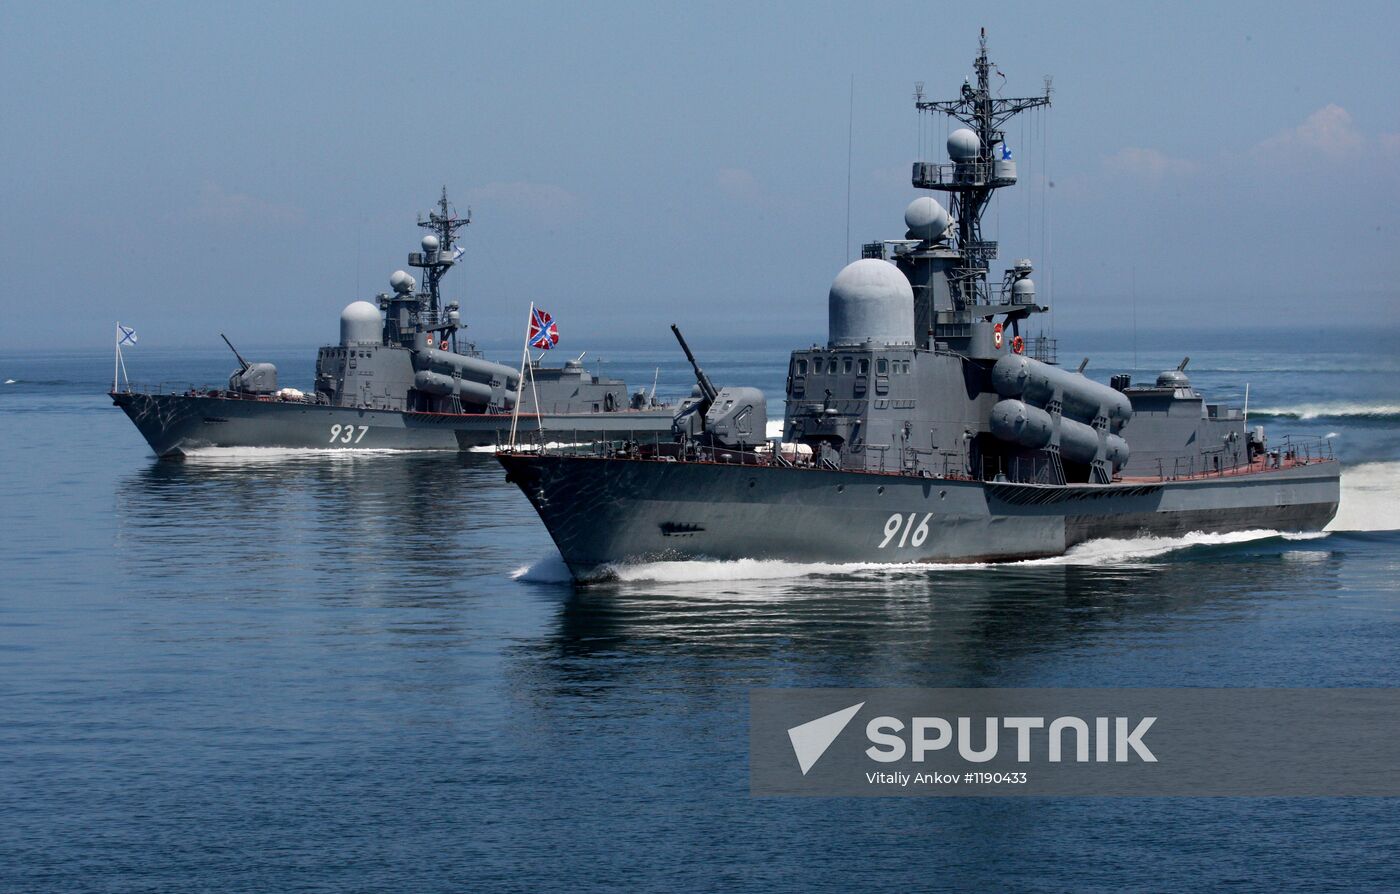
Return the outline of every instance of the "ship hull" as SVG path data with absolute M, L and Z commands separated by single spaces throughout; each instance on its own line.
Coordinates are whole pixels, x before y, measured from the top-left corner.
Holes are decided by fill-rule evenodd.
M 510 414 L 456 414 L 414 413 L 269 400 L 233 399 L 203 395 L 115 392 L 111 399 L 125 412 L 158 456 L 171 457 L 202 449 L 240 447 L 345 450 L 358 449 L 455 450 L 506 443 L 511 423 Z M 671 410 L 528 415 L 519 417 L 521 438 L 584 441 L 632 436 L 640 438 L 670 430 Z
M 1267 529 L 1289 531 L 1318 531 L 1335 515 L 1340 492 L 1338 463 L 1325 462 L 1246 474 L 1178 481 L 1058 486 L 1027 485 L 824 470 L 512 453 L 498 455 L 509 476 L 533 503 L 575 578 L 588 579 L 619 563 L 701 559 L 774 559 L 797 562 L 878 563 L 1004 561 L 1060 555 L 1075 544 L 1097 538 Z

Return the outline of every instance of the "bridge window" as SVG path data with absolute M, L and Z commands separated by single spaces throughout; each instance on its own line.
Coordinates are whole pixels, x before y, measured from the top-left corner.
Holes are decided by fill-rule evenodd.
M 863 376 L 868 374 L 869 370 L 869 358 L 860 358 L 858 365 L 858 373 Z
M 843 372 L 847 374 L 851 373 L 853 369 L 853 359 L 850 357 L 843 357 Z
M 885 358 L 879 358 L 877 361 L 877 373 L 880 375 L 887 375 L 888 373 L 889 361 Z
M 797 375 L 807 375 L 808 364 L 806 359 L 798 359 L 796 362 L 796 367 Z

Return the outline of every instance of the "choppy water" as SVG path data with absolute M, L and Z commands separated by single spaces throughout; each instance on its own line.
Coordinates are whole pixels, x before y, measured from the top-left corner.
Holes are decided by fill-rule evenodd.
M 1268 532 L 1085 544 L 1063 559 L 996 566 L 870 567 L 753 562 L 643 565 L 602 586 L 574 589 L 530 509 L 487 454 L 215 452 L 183 462 L 158 462 L 102 392 L 110 382 L 110 356 L 0 355 L 0 890 L 463 890 L 610 887 L 678 890 L 974 887 L 986 889 L 1394 888 L 1400 806 L 1391 800 L 1109 799 L 752 800 L 747 793 L 747 689 L 771 686 L 1400 686 L 1400 362 L 1332 351 L 1283 343 L 1191 352 L 1193 381 L 1216 397 L 1238 400 L 1251 381 L 1251 413 L 1275 432 L 1331 433 L 1347 464 L 1342 515 L 1325 537 L 1281 537 Z M 127 356 L 134 379 L 217 383 L 229 366 L 221 353 L 159 351 L 144 345 Z M 785 348 L 706 355 L 712 376 L 781 393 Z M 662 350 L 613 354 L 608 370 L 643 384 L 660 362 L 663 394 L 688 391 L 684 368 Z M 274 352 L 287 385 L 310 381 L 311 353 Z M 1132 357 L 1112 344 L 1089 369 L 1104 378 Z M 1181 358 L 1142 351 L 1139 379 Z

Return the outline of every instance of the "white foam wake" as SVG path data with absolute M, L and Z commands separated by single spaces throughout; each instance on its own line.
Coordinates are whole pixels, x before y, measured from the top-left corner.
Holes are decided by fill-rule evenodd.
M 510 573 L 510 579 L 536 583 L 557 583 L 568 582 L 572 580 L 572 575 L 560 556 L 552 555 L 528 565 L 520 566 Z
M 1191 547 L 1228 545 L 1280 537 L 1290 540 L 1306 540 L 1326 537 L 1325 533 L 1285 534 L 1272 530 L 1263 529 L 1224 533 L 1195 532 L 1179 537 L 1147 537 L 1093 540 L 1075 546 L 1061 556 L 994 563 L 976 562 L 946 563 L 808 563 L 766 559 L 665 561 L 608 566 L 597 574 L 596 578 L 623 582 L 686 583 L 768 580 L 826 576 L 865 575 L 918 575 L 954 571 L 988 571 L 1045 566 L 1105 566 L 1137 563 Z M 568 569 L 556 555 L 517 569 L 510 575 L 513 579 L 534 582 L 562 582 L 570 580 Z
M 1291 407 L 1273 407 L 1251 408 L 1250 415 L 1255 416 L 1309 420 L 1321 418 L 1347 417 L 1360 418 L 1400 418 L 1400 404 L 1370 404 L 1350 402 L 1334 402 L 1332 403 L 1306 403 Z
M 313 458 L 348 459 L 370 456 L 430 452 L 434 451 L 391 448 L 325 447 L 205 447 L 188 449 L 184 453 L 185 459 L 194 461 L 273 462 L 295 458 Z
M 1383 531 L 1400 530 L 1400 462 L 1375 462 L 1343 467 L 1341 483 L 1341 501 L 1337 515 L 1327 527 L 1327 531 Z

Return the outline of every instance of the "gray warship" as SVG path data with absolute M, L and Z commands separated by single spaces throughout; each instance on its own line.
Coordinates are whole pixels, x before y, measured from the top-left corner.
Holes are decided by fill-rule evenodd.
M 503 442 L 514 421 L 520 431 L 542 442 L 552 438 L 576 441 L 670 432 L 673 410 L 643 390 L 630 394 L 624 381 L 588 372 L 579 357 L 552 368 L 530 355 L 527 368 L 514 368 L 487 360 L 465 338 L 459 303 L 442 301 L 441 280 L 462 258 L 457 233 L 470 222 L 470 214 L 459 216 L 449 203 L 445 187 L 435 210 L 417 221 L 427 231 L 419 251 L 408 254 L 408 265 L 423 272 L 426 288 L 402 269 L 390 276 L 391 292 L 351 303 L 340 314 L 340 343 L 319 348 L 312 390 L 280 387 L 275 364 L 248 361 L 229 343 L 238 363 L 225 388 L 193 388 L 175 392 L 114 386 L 110 398 L 129 416 L 158 456 L 178 456 L 199 448 L 255 447 L 343 449 L 464 449 Z
M 1186 360 L 1143 385 L 1116 374 L 1107 386 L 1057 364 L 1055 340 L 1030 334 L 1028 320 L 1050 309 L 1038 303 L 1029 260 L 1015 260 L 998 283 L 988 278 L 997 243 L 983 237 L 981 221 L 992 195 L 1018 179 L 1003 128 L 1016 114 L 1051 103 L 1049 81 L 1042 95 L 1012 99 L 991 93 L 985 29 L 971 78 L 952 101 L 915 99 L 919 112 L 948 115 L 961 125 L 948 137 L 949 162 L 915 162 L 912 186 L 948 196 L 947 207 L 925 194 L 907 206 L 905 238 L 865 244 L 861 257 L 840 271 L 829 292 L 828 341 L 790 354 L 782 439 L 765 439 L 766 397 L 754 387 L 715 387 L 675 330 L 698 379 L 696 394 L 681 407 L 666 443 L 626 441 L 588 449 L 502 448 L 497 459 L 534 506 L 575 578 L 602 576 L 621 562 L 759 559 L 836 563 L 954 563 L 1048 558 L 1090 539 L 1248 530 L 1316 531 L 1336 514 L 1341 473 L 1327 441 L 1267 440 L 1263 427 L 1250 428 L 1242 409 L 1209 402 L 1190 383 Z

